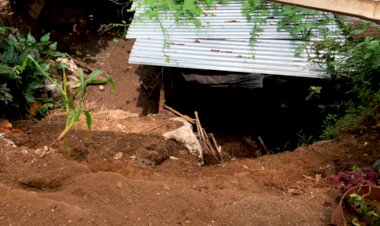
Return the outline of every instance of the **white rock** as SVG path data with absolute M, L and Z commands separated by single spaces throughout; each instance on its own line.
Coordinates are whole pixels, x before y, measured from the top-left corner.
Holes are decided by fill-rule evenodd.
M 175 118 L 169 119 L 175 121 L 179 121 L 183 123 L 183 126 L 174 130 L 167 132 L 163 134 L 164 138 L 169 139 L 173 139 L 181 143 L 188 149 L 190 153 L 199 157 L 200 158 L 202 158 L 202 149 L 199 141 L 193 131 L 192 125 L 181 117 L 177 117 L 179 118 Z
M 117 152 L 113 157 L 113 159 L 118 160 L 122 158 L 123 157 L 123 153 L 121 152 Z
M 0 133 L 0 142 L 4 143 L 6 146 L 15 147 L 16 147 L 16 146 L 12 140 L 6 138 L 3 133 Z

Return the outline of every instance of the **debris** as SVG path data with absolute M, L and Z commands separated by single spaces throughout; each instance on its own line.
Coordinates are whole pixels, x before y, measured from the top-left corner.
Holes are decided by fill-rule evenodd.
M 221 146 L 218 145 L 213 134 L 210 134 L 210 138 L 208 135 L 206 131 L 202 128 L 197 111 L 194 112 L 196 119 L 196 124 L 198 133 L 202 148 L 202 150 L 206 150 L 212 157 L 220 163 L 224 162 L 221 154 Z M 204 163 L 203 160 L 203 152 L 202 155 L 202 164 Z
M 202 152 L 202 148 L 200 143 L 196 136 L 193 132 L 193 130 L 192 126 L 188 121 L 181 117 L 177 117 L 179 118 L 175 118 L 169 119 L 175 121 L 179 121 L 183 123 L 183 126 L 174 130 L 167 132 L 163 134 L 163 137 L 167 139 L 173 139 L 181 143 L 188 149 L 190 153 L 197 156 L 202 159 L 203 159 Z
M 219 157 L 222 163 L 224 162 L 223 158 L 221 152 L 222 154 L 222 147 L 218 145 L 214 136 L 213 133 L 210 133 L 211 138 L 213 142 L 214 146 L 216 149 Z
M 172 160 L 179 160 L 179 158 L 172 156 L 168 157 Z
M 80 86 L 79 81 L 79 73 L 78 75 L 79 67 L 74 63 L 73 59 L 63 58 L 57 58 L 56 61 L 57 63 L 61 63 L 67 65 L 68 68 L 67 69 L 70 74 L 67 77 L 70 82 L 68 86 L 71 89 L 75 89 L 79 87 Z M 48 90 L 49 87 L 51 89 L 50 84 L 47 88 L 45 84 L 45 86 Z M 56 89 L 56 87 L 53 88 Z
M 266 146 L 262 138 L 259 136 L 258 139 L 260 143 L 268 155 L 269 153 L 270 155 L 270 152 Z
M 123 153 L 121 152 L 117 152 L 113 157 L 113 159 L 118 160 L 122 158 L 123 157 Z
M 136 160 L 136 155 L 131 155 L 129 158 L 134 160 L 135 158 Z
M 180 117 L 181 117 L 187 121 L 192 124 L 195 124 L 195 119 L 192 118 L 186 115 L 184 115 L 172 108 L 166 105 L 164 105 L 164 108 L 168 110 L 174 114 Z
M 100 91 L 104 91 L 105 89 L 106 88 L 102 85 L 100 85 L 99 88 Z
M 58 58 L 57 57 L 56 62 L 61 63 L 62 63 L 68 66 L 68 68 L 69 72 L 73 73 L 77 75 L 79 68 L 75 63 L 73 59 L 63 58 Z
M 9 139 L 5 137 L 3 133 L 0 133 L 0 142 L 2 142 L 7 146 L 13 147 L 17 147 L 12 140 Z
M 289 193 L 293 195 L 301 195 L 303 192 L 302 191 L 297 189 L 292 188 L 288 190 L 288 194 Z
M 24 149 L 22 149 L 21 152 L 21 154 L 25 156 L 26 155 L 28 154 L 28 150 Z
M 316 174 L 315 177 L 315 182 L 318 183 L 321 181 L 322 177 L 322 175 L 320 174 Z
M 312 177 L 304 174 L 303 176 L 305 179 L 312 180 L 313 182 L 314 178 Z
M 243 165 L 243 168 L 250 171 L 254 171 L 256 170 L 252 169 L 245 165 Z
M 47 146 L 42 147 L 44 148 L 39 148 L 34 151 L 34 155 L 35 153 L 38 157 L 42 158 L 53 151 L 52 149 Z

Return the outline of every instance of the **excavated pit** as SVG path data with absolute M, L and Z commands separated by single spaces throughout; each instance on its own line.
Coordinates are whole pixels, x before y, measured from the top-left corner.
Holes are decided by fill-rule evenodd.
M 264 76 L 260 85 L 245 81 L 239 84 L 235 82 L 228 84 L 217 85 L 213 84 L 202 84 L 198 81 L 187 82 L 182 74 L 192 74 L 196 72 L 200 75 L 220 76 L 224 76 L 237 73 L 185 70 L 173 70 L 165 72 L 165 92 L 166 104 L 184 114 L 194 117 L 194 111 L 198 112 L 203 126 L 210 132 L 214 133 L 232 156 L 239 157 L 253 157 L 263 154 L 264 145 L 272 152 L 292 150 L 299 146 L 309 144 L 319 139 L 322 129 L 322 118 L 321 111 L 318 106 L 323 100 L 312 97 L 316 94 L 310 90 L 310 86 L 326 86 L 327 81 L 318 79 L 278 76 Z

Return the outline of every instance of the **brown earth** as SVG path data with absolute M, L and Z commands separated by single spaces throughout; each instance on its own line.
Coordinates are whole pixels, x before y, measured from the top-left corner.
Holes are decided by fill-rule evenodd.
M 161 134 L 181 125 L 170 120 L 174 116 L 164 111 L 157 115 L 136 117 L 135 113 L 149 113 L 152 105 L 148 95 L 144 91 L 136 67 L 127 63 L 132 41 L 112 38 L 113 33 L 107 33 L 94 42 L 71 46 L 73 51 L 78 50 L 82 57 L 91 57 L 90 66 L 102 69 L 111 74 L 118 87 L 115 93 L 108 86 L 103 92 L 97 87 L 91 87 L 88 105 L 93 111 L 93 129 L 90 134 L 86 129 L 83 121 L 62 141 L 55 141 L 64 126 L 64 118 L 61 112 L 53 113 L 38 123 L 31 121 L 14 122 L 13 126 L 24 132 L 8 133 L 7 137 L 15 142 L 18 147 L 10 147 L 0 138 L 0 225 L 327 225 L 339 193 L 329 182 L 329 178 L 338 171 L 348 169 L 355 164 L 360 167 L 368 166 L 379 158 L 380 136 L 374 131 L 361 136 L 349 136 L 339 140 L 322 142 L 290 152 L 264 156 L 254 159 L 234 159 L 221 165 L 200 166 L 197 158 L 189 154 L 183 146 L 175 141 L 162 139 Z M 161 159 L 155 167 L 138 160 L 141 152 L 156 154 Z M 103 43 L 101 49 L 96 43 Z

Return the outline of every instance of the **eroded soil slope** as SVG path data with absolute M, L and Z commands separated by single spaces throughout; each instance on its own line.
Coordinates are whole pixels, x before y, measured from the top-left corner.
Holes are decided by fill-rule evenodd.
M 64 142 L 55 140 L 64 125 L 64 119 L 61 114 L 52 115 L 39 123 L 21 122 L 17 126 L 24 130 L 23 134 L 7 135 L 18 147 L 0 145 L 0 225 L 7 225 L 192 225 L 327 225 L 338 193 L 329 182 L 329 178 L 337 171 L 348 168 L 354 164 L 361 166 L 367 165 L 378 159 L 379 136 L 375 134 L 318 143 L 292 152 L 264 156 L 256 159 L 243 159 L 230 161 L 222 165 L 199 166 L 197 158 L 189 154 L 185 148 L 175 141 L 162 139 L 160 133 L 178 127 L 178 123 L 169 120 L 172 116 L 168 113 L 147 117 L 140 117 L 118 110 L 113 111 L 101 111 L 93 114 L 95 125 L 91 134 L 86 131 L 84 122 L 80 123 L 76 130 L 72 131 Z M 168 154 L 166 159 L 155 167 L 141 164 L 136 156 L 137 152 L 142 149 Z M 71 157 L 67 157 L 69 149 Z M 123 155 L 116 155 L 119 151 Z

